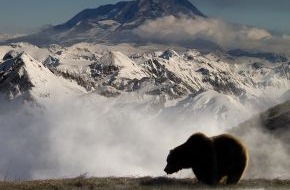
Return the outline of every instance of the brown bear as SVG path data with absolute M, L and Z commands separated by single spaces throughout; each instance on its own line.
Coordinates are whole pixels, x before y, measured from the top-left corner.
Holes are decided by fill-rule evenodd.
M 247 166 L 248 160 L 248 152 L 246 148 L 239 140 L 232 136 L 228 134 L 224 134 L 210 138 L 201 133 L 197 133 L 192 135 L 185 143 L 171 150 L 167 158 L 167 164 L 164 170 L 167 174 L 171 174 L 177 172 L 182 169 L 188 168 L 192 169 L 198 181 L 210 185 L 215 185 L 220 183 L 231 184 L 237 184 L 242 176 Z

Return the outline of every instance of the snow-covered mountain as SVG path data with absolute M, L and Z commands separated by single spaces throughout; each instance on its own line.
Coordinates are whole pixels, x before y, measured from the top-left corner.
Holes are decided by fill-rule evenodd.
M 95 9 L 87 9 L 79 13 L 71 19 L 65 23 L 54 27 L 55 30 L 71 29 L 77 25 L 84 24 L 88 25 L 102 21 L 104 25 L 109 23 L 109 21 L 118 23 L 121 28 L 135 27 L 141 24 L 148 19 L 154 19 L 166 16 L 172 15 L 176 17 L 185 16 L 205 16 L 187 0 L 136 0 L 138 1 L 120 2 L 114 5 L 104 5 L 99 7 Z
M 183 50 L 167 50 L 162 47 L 141 47 L 137 48 L 129 45 L 108 46 L 82 43 L 67 47 L 62 47 L 58 45 L 52 45 L 47 48 L 43 48 L 23 43 L 0 47 L 0 54 L 3 58 L 1 66 L 1 78 L 0 89 L 11 99 L 29 93 L 40 105 L 43 99 L 52 99 L 60 96 L 82 94 L 90 97 L 98 95 L 119 100 L 127 100 L 124 102 L 142 105 L 140 108 L 164 117 L 173 114 L 180 120 L 189 120 L 198 118 L 202 115 L 208 114 L 214 120 L 220 120 L 236 125 L 243 120 L 250 117 L 251 113 L 256 113 L 287 99 L 287 92 L 290 88 L 290 68 L 288 62 L 280 62 L 274 63 L 261 58 L 243 57 L 234 57 L 221 53 L 204 54 L 195 49 Z M 234 115 L 241 115 L 239 119 L 235 119 Z
M 194 5 L 187 0 L 137 0 L 135 1 L 129 1 L 112 4 L 104 5 L 94 9 L 87 9 L 82 11 L 66 22 L 62 24 L 50 27 L 38 33 L 8 41 L 9 43 L 14 42 L 21 42 L 23 41 L 38 45 L 48 45 L 53 43 L 60 44 L 73 44 L 83 42 L 103 42 L 114 43 L 129 42 L 138 43 L 140 37 L 132 31 L 149 20 L 153 20 L 167 16 L 182 17 L 194 18 L 197 17 L 206 17 Z

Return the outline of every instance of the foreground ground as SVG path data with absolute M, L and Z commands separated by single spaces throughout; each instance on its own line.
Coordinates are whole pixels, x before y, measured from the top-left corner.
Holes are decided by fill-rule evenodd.
M 195 180 L 189 179 L 174 179 L 161 177 L 157 178 L 146 177 L 142 178 L 89 178 L 79 177 L 74 179 L 52 180 L 29 181 L 25 182 L 0 182 L 0 190 L 102 190 L 159 190 L 176 190 L 205 189 L 220 189 L 255 190 L 255 189 L 260 190 L 285 189 L 290 189 L 290 180 L 265 180 L 261 179 L 253 180 L 245 180 L 241 181 L 238 185 L 233 186 L 221 185 L 215 187 L 211 187 L 199 184 Z

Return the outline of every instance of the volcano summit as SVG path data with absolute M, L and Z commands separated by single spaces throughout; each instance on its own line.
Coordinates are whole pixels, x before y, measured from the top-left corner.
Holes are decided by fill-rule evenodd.
M 15 39 L 8 42 L 16 42 L 23 41 L 38 45 L 45 45 L 54 43 L 58 44 L 69 45 L 81 42 L 107 42 L 112 43 L 133 42 L 137 42 L 140 40 L 138 36 L 132 32 L 135 29 L 149 20 L 154 20 L 168 16 L 172 16 L 177 18 L 184 17 L 188 18 L 205 17 L 205 15 L 201 12 L 192 4 L 187 0 L 138 0 L 136 1 L 120 2 L 116 4 L 112 4 L 104 5 L 94 9 L 85 9 L 69 20 L 65 23 L 47 28 L 36 34 Z

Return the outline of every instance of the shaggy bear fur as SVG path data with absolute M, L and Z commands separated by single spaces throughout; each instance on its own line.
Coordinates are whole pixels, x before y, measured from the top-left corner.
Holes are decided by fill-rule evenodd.
M 247 166 L 248 160 L 248 154 L 247 150 L 243 144 L 237 139 L 231 135 L 225 134 L 213 137 L 208 137 L 201 133 L 198 133 L 193 135 L 183 144 L 171 150 L 167 158 L 167 165 L 164 170 L 167 174 L 171 174 L 177 172 L 182 169 L 188 168 L 192 168 L 193 171 L 198 181 L 210 185 L 215 185 L 219 183 L 234 184 L 238 183 L 244 172 Z

